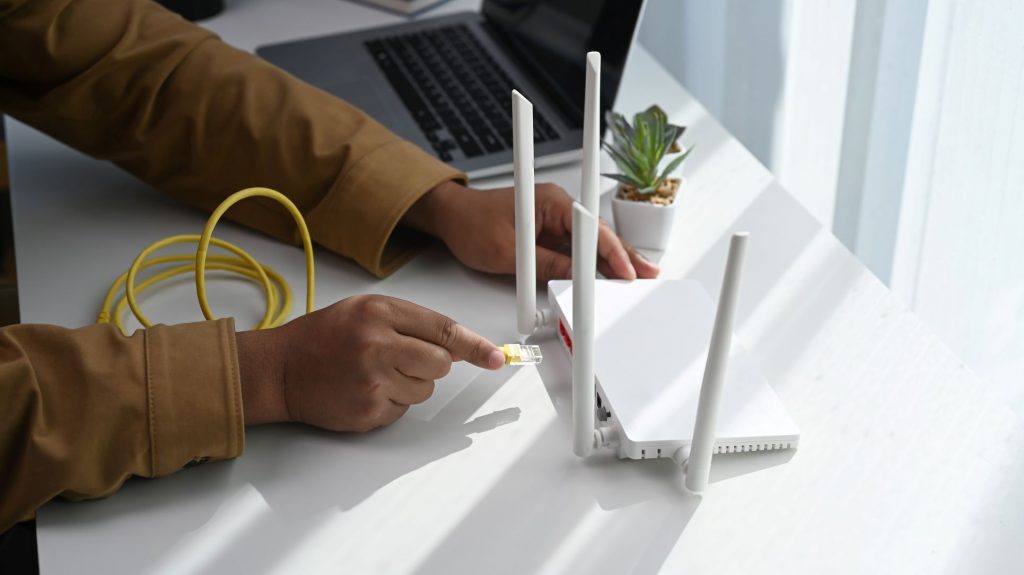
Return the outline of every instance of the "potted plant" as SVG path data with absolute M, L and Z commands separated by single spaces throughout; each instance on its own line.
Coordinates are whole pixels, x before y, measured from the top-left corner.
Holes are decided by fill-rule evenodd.
M 676 200 L 684 179 L 669 176 L 681 166 L 693 147 L 683 152 L 677 141 L 686 128 L 670 124 L 664 111 L 656 105 L 635 115 L 632 126 L 621 114 L 609 111 L 605 119 L 612 133 L 612 141 L 603 143 L 605 149 L 617 166 L 619 173 L 603 175 L 619 182 L 613 201 L 613 216 L 618 233 L 626 241 L 637 247 L 663 250 L 667 245 L 675 215 Z M 668 154 L 679 154 L 663 168 L 658 170 L 662 161 Z

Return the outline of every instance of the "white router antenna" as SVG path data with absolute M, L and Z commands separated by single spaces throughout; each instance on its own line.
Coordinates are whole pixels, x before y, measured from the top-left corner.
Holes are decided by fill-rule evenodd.
M 746 231 L 732 235 L 722 286 L 700 393 L 692 441 L 686 468 L 685 487 L 692 492 L 700 493 L 707 487 L 715 439 L 715 426 L 719 408 L 729 355 L 743 261 L 749 235 Z
M 578 457 L 588 457 L 599 439 L 595 431 L 594 413 L 595 387 L 595 287 L 599 201 L 600 76 L 601 56 L 599 52 L 589 52 L 587 56 L 583 134 L 583 158 L 580 202 L 573 205 L 572 253 L 573 335 L 572 389 L 574 452 Z
M 573 317 L 572 380 L 573 448 L 576 455 L 584 458 L 590 456 L 595 444 L 594 401 L 595 397 L 595 285 L 597 250 L 597 219 L 581 203 L 573 203 L 572 263 L 572 310 Z
M 583 134 L 583 164 L 580 201 L 589 213 L 596 218 L 599 214 L 599 203 L 600 133 L 600 97 L 601 53 L 592 51 L 587 53 Z
M 535 208 L 533 118 L 533 105 L 518 91 L 512 90 L 512 99 L 515 215 L 517 330 L 524 337 L 533 333 L 538 324 L 536 299 Z
M 595 365 L 596 335 L 595 301 L 599 196 L 600 94 L 600 53 L 590 52 L 587 56 L 583 146 L 583 159 L 580 201 L 573 204 L 572 225 L 572 381 L 573 449 L 577 456 L 587 458 L 597 446 L 613 446 L 617 441 L 614 427 L 595 428 L 594 402 L 596 395 Z M 691 444 L 676 451 L 672 458 L 684 465 L 686 489 L 699 494 L 707 487 L 715 439 L 715 428 L 729 356 L 743 260 L 749 233 L 741 232 L 732 236 L 702 383 Z M 532 167 L 521 155 L 526 148 L 532 153 L 532 127 L 524 124 L 524 115 L 533 111 L 526 100 L 514 91 L 516 195 L 518 251 L 533 253 L 533 221 L 520 223 L 520 213 L 532 215 L 533 190 L 523 188 L 527 183 L 532 185 L 532 171 L 526 176 L 527 169 Z M 521 296 L 519 311 L 520 326 L 530 319 Z M 532 291 L 532 286 L 518 283 L 519 292 Z M 534 277 L 532 268 L 518 277 L 521 283 L 528 272 L 531 282 Z M 522 134 L 531 134 L 530 141 L 524 141 Z M 535 298 L 529 298 L 526 304 L 535 305 Z M 526 265 L 518 257 L 517 266 Z M 530 246 L 521 242 L 528 237 Z
M 553 323 L 555 316 L 548 308 L 538 308 L 536 294 L 536 241 L 534 167 L 533 108 L 532 103 L 516 90 L 512 91 L 513 139 L 516 255 L 516 282 L 517 330 L 524 338 Z

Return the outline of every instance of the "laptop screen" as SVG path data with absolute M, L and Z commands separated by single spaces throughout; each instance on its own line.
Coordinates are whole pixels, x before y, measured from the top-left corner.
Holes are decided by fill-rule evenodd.
M 488 22 L 511 46 L 514 52 L 543 79 L 568 117 L 581 126 L 585 84 L 585 56 L 588 51 L 598 51 L 602 53 L 601 100 L 603 129 L 605 113 L 614 102 L 629 49 L 644 0 L 484 0 L 482 11 Z

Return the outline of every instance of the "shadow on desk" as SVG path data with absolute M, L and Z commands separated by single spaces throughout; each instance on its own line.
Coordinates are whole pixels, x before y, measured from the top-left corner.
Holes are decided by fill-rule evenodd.
M 103 501 L 71 503 L 56 500 L 47 506 L 60 508 L 48 518 L 48 529 L 77 528 L 87 516 L 90 523 L 127 522 L 142 515 L 160 514 L 169 530 L 151 541 L 181 538 L 173 548 L 140 550 L 136 570 L 155 563 L 182 568 L 182 557 L 191 557 L 188 570 L 237 570 L 240 566 L 232 545 L 225 546 L 222 552 L 195 563 L 196 534 L 229 532 L 224 523 L 244 519 L 234 542 L 244 546 L 247 558 L 243 564 L 268 565 L 301 541 L 314 526 L 309 518 L 330 509 L 350 510 L 397 479 L 472 445 L 472 437 L 500 426 L 514 424 L 520 417 L 519 409 L 512 407 L 477 417 L 470 417 L 514 372 L 486 373 L 446 405 L 439 416 L 428 422 L 407 416 L 390 426 L 365 434 L 334 433 L 299 425 L 278 425 L 246 430 L 246 452 L 259 452 L 259 456 L 208 464 L 157 480 L 133 478 L 114 496 Z
M 275 569 L 303 571 L 345 567 L 353 572 L 477 573 L 484 572 L 658 572 L 699 507 L 699 500 L 684 493 L 678 468 L 667 459 L 624 463 L 608 453 L 583 461 L 572 455 L 569 407 L 571 403 L 568 362 L 555 339 L 539 341 L 547 359 L 541 366 L 494 372 L 469 371 L 439 385 L 439 404 L 409 414 L 394 425 L 368 434 L 335 434 L 301 426 L 271 426 L 246 431 L 247 455 L 235 461 L 205 465 L 158 481 L 132 480 L 115 496 L 99 503 L 50 503 L 45 523 L 55 543 L 74 545 L 73 535 L 85 520 L 100 530 L 117 524 L 120 531 L 140 534 L 129 547 L 93 566 L 99 572 L 264 572 Z M 713 482 L 787 462 L 790 451 L 715 459 Z M 393 540 L 423 532 L 424 543 L 400 568 L 386 569 L 380 556 L 407 550 Z M 389 286 L 403 296 L 421 289 L 409 272 L 392 281 L 409 283 Z M 521 435 L 515 442 L 489 441 L 488 433 Z M 466 306 L 502 305 L 489 300 Z
M 569 572 L 654 573 L 662 565 L 699 505 L 699 500 L 682 492 L 678 468 L 669 461 L 625 462 L 606 452 L 582 462 L 571 451 L 571 437 L 567 419 L 560 417 L 551 422 L 524 453 L 420 565 L 416 573 L 565 573 Z M 570 405 L 563 392 L 568 384 L 554 379 L 556 388 L 552 398 L 556 406 Z M 539 475 L 525 459 L 537 459 L 538 451 L 545 460 L 544 465 L 558 472 Z M 545 349 L 547 357 L 559 350 Z
M 556 341 L 541 343 L 546 360 L 537 371 L 558 414 L 517 461 L 420 565 L 416 573 L 622 573 L 657 573 L 700 505 L 700 499 L 684 492 L 679 468 L 669 459 L 623 462 L 610 453 L 597 454 L 584 461 L 571 454 L 570 382 L 566 378 L 568 363 Z M 712 482 L 785 463 L 794 455 L 790 452 L 748 454 L 723 466 L 716 460 Z M 540 453 L 545 467 L 557 469 L 558 481 L 551 481 L 551 473 L 541 477 L 525 459 L 537 459 Z M 486 554 L 466 551 L 486 549 Z
M 337 547 L 331 563 L 338 567 L 367 550 L 345 549 L 345 533 L 357 532 L 365 544 L 368 531 L 387 541 L 396 522 L 421 524 L 440 530 L 411 571 L 425 573 L 534 572 L 592 571 L 654 573 L 664 563 L 700 503 L 682 491 L 677 467 L 668 461 L 622 462 L 607 454 L 583 461 L 572 455 L 569 423 L 563 412 L 570 403 L 566 364 L 554 341 L 545 343 L 547 360 L 537 374 L 526 368 L 481 374 L 429 421 L 406 417 L 389 427 L 364 435 L 334 434 L 300 426 L 275 426 L 248 431 L 246 449 L 260 456 L 201 466 L 162 480 L 131 480 L 116 496 L 101 502 L 51 503 L 61 508 L 47 518 L 47 527 L 58 539 L 62 530 L 72 535 L 85 518 L 97 529 L 109 524 L 144 525 L 148 531 L 109 560 L 110 566 L 96 564 L 97 571 L 254 572 L 316 566 L 317 554 Z M 542 384 L 549 415 L 518 454 L 510 454 L 491 485 L 450 485 L 457 475 L 441 476 L 442 485 L 425 483 L 390 491 L 383 505 L 393 508 L 390 516 L 382 516 L 380 496 L 367 512 L 364 501 L 415 471 L 463 451 L 488 433 L 520 427 L 541 408 L 526 402 L 479 413 L 493 396 L 504 389 Z M 442 530 L 424 502 L 453 487 L 466 492 L 465 512 L 452 510 L 453 523 Z M 377 543 L 374 553 L 384 553 L 388 546 Z M 144 518 L 159 515 L 158 525 Z M 762 458 L 765 466 L 779 463 Z M 479 486 L 479 498 L 469 496 Z
M 416 558 L 391 571 L 427 573 L 627 572 L 654 573 L 662 566 L 699 506 L 699 500 L 682 492 L 679 469 L 667 459 L 641 462 L 620 461 L 608 453 L 583 461 L 571 454 L 569 364 L 554 339 L 541 342 L 547 360 L 540 367 L 479 373 L 430 420 L 405 417 L 392 426 L 366 434 L 336 434 L 301 426 L 272 426 L 248 430 L 246 451 L 257 456 L 201 466 L 161 480 L 131 480 L 116 496 L 98 503 L 50 503 L 60 508 L 47 517 L 47 526 L 58 540 L 63 529 L 72 535 L 87 519 L 96 529 L 119 523 L 124 531 L 149 531 L 96 570 L 106 572 L 264 572 L 275 569 L 307 571 L 350 565 L 353 572 L 380 571 L 379 556 L 369 569 L 359 569 L 366 556 L 392 553 L 392 538 L 410 535 L 405 523 L 421 526 L 430 541 Z M 786 462 L 785 453 L 754 457 L 713 466 L 713 481 Z M 488 433 L 523 431 L 526 438 L 516 451 L 489 454 L 485 446 L 466 451 L 478 439 L 486 443 Z M 449 461 L 443 475 L 423 469 L 464 452 L 474 459 L 459 469 Z M 436 497 L 451 497 L 451 491 L 465 494 L 437 515 Z M 484 454 L 492 457 L 494 469 L 481 469 Z

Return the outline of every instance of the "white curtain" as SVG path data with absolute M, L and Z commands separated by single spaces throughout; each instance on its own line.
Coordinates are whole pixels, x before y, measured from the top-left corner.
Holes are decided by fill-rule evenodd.
M 883 281 L 937 331 L 967 364 L 999 387 L 1017 410 L 1024 414 L 1024 3 L 1019 0 L 728 0 L 649 0 L 640 41 L 775 174 L 783 185 L 840 238 Z
M 931 0 L 928 6 L 900 220 L 900 229 L 894 248 L 892 287 L 959 352 L 966 362 L 1004 390 L 1017 410 L 1024 413 L 1024 5 L 1018 0 Z

